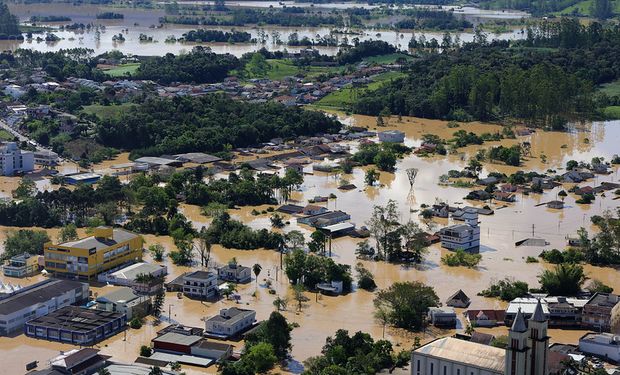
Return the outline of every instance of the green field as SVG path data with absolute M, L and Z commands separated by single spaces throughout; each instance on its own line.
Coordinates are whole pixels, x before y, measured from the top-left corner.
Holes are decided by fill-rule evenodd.
M 137 70 L 140 65 L 140 63 L 130 63 L 126 64 L 120 65 L 114 68 L 103 71 L 108 75 L 112 77 L 121 77 L 126 75 L 127 73 L 132 74 Z
M 611 97 L 616 96 L 620 96 L 620 80 L 616 80 L 616 81 L 601 85 L 600 87 L 600 91 L 606 94 Z
M 89 114 L 93 114 L 100 118 L 107 118 L 116 116 L 122 112 L 127 110 L 135 104 L 131 103 L 124 103 L 119 105 L 111 105 L 107 106 L 96 104 L 84 106 L 82 112 Z
M 395 54 L 382 55 L 369 57 L 364 59 L 364 62 L 370 63 L 381 64 L 391 64 L 395 62 L 400 59 L 404 59 L 408 61 L 413 60 L 412 56 L 400 53 L 393 53 Z
M 575 13 L 585 15 L 591 15 L 591 11 L 593 3 L 593 0 L 583 0 L 578 3 L 564 9 L 561 11 L 555 13 L 558 15 L 570 15 Z M 611 2 L 612 6 L 613 13 L 620 13 L 620 0 L 616 0 Z
M 15 137 L 9 132 L 3 129 L 0 129 L 0 141 L 13 141 Z
M 267 61 L 271 68 L 261 77 L 251 77 L 254 78 L 267 78 L 271 80 L 281 80 L 287 77 L 302 75 L 307 78 L 315 77 L 319 75 L 336 71 L 340 68 L 336 67 L 325 67 L 307 66 L 303 67 L 294 65 L 291 60 L 275 59 Z
M 388 72 L 386 73 L 380 74 L 372 78 L 372 82 L 363 88 L 353 88 L 349 86 L 346 86 L 342 89 L 331 93 L 324 97 L 320 100 L 312 105 L 319 108 L 345 109 L 353 105 L 358 96 L 363 92 L 376 90 L 389 81 L 395 79 L 406 76 L 405 74 L 400 72 Z
M 613 120 L 615 120 L 620 119 L 620 106 L 607 106 L 609 107 L 605 107 L 602 111 L 606 119 Z

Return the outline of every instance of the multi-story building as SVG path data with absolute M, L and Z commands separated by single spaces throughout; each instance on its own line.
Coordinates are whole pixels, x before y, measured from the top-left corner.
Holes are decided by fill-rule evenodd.
M 182 283 L 183 287 L 182 290 L 184 294 L 190 297 L 202 299 L 209 299 L 213 298 L 217 295 L 218 287 L 217 277 L 214 273 L 205 271 L 196 271 L 182 276 Z
M 58 310 L 28 321 L 25 325 L 25 333 L 27 336 L 51 341 L 55 341 L 83 346 L 91 346 L 101 341 L 118 333 L 126 328 L 127 322 L 127 318 L 124 313 L 103 311 L 74 306 L 67 306 Z
M 620 337 L 609 333 L 587 333 L 579 339 L 579 350 L 584 353 L 598 357 L 604 358 L 607 360 L 615 362 L 620 362 Z
M 3 272 L 4 276 L 11 277 L 16 277 L 21 278 L 34 275 L 39 272 L 39 255 L 35 255 L 27 253 L 14 256 L 5 262 L 3 268 Z
M 104 295 L 100 295 L 96 300 L 96 309 L 104 311 L 117 312 L 126 314 L 127 320 L 131 320 L 134 316 L 143 317 L 148 314 L 150 307 L 150 299 L 148 296 L 138 295 L 129 287 L 121 287 L 113 291 Z
M 612 311 L 620 301 L 620 296 L 610 293 L 595 293 L 584 306 L 581 317 L 583 326 L 603 331 L 610 331 Z
M 251 270 L 248 266 L 243 266 L 233 262 L 230 262 L 228 265 L 218 268 L 218 276 L 220 280 L 228 281 L 238 283 L 246 283 L 251 281 Z
M 48 279 L 21 289 L 0 299 L 0 335 L 5 335 L 22 330 L 26 321 L 39 317 L 66 306 L 83 302 L 88 298 L 89 290 L 88 284 L 66 280 Z
M 478 214 L 476 210 L 472 208 L 465 208 L 462 217 L 465 222 L 464 224 L 458 224 L 442 228 L 439 232 L 442 247 L 451 250 L 461 249 L 470 252 L 478 252 L 480 247 L 480 228 L 478 222 Z
M 114 268 L 120 265 L 141 260 L 143 241 L 142 237 L 126 230 L 107 227 L 99 227 L 94 229 L 94 235 L 89 237 L 56 245 L 49 243 L 45 244 L 44 249 L 45 267 L 46 271 L 54 275 L 63 277 L 90 280 L 100 273 Z
M 256 312 L 252 310 L 248 310 L 233 307 L 226 309 L 222 309 L 219 314 L 209 318 L 205 322 L 205 333 L 208 334 L 224 338 L 233 336 L 253 326 L 256 316 Z
M 29 151 L 21 151 L 15 142 L 8 142 L 0 145 L 0 175 L 8 176 L 12 176 L 17 173 L 31 172 L 34 168 L 34 154 Z

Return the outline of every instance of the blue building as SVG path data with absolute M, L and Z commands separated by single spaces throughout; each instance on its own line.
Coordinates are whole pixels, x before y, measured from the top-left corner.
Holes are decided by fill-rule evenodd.
M 67 306 L 43 316 L 28 321 L 25 325 L 25 332 L 27 336 L 51 341 L 55 341 L 83 346 L 91 346 L 126 329 L 127 318 L 124 313 L 95 310 L 74 306 Z

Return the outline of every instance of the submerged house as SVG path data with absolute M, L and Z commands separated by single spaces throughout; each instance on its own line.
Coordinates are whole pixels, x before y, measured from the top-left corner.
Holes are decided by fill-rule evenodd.
M 471 302 L 470 298 L 460 289 L 456 292 L 446 300 L 446 306 L 453 307 L 461 308 L 465 308 L 469 306 Z
M 471 252 L 478 252 L 480 245 L 480 228 L 478 224 L 478 212 L 474 209 L 466 208 L 464 211 L 463 218 L 466 223 L 453 225 L 443 228 L 438 232 L 441 240 L 441 246 L 446 249 L 455 250 L 460 249 Z

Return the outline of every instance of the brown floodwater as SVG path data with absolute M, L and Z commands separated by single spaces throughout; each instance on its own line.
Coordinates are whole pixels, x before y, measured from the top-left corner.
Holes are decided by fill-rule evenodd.
M 529 136 L 463 148 L 456 155 L 425 157 L 410 155 L 399 161 L 395 174 L 381 172 L 380 186 L 369 188 L 364 186 L 364 168 L 356 168 L 351 175 L 339 176 L 323 173 L 307 174 L 302 188 L 293 194 L 293 199 L 304 202 L 316 195 L 335 194 L 338 198 L 325 203 L 331 209 L 340 209 L 350 214 L 353 222 L 360 226 L 369 219 L 373 205 L 385 205 L 391 198 L 398 203 L 402 223 L 408 220 L 419 222 L 416 211 L 423 204 L 433 204 L 437 199 L 445 202 L 481 205 L 463 200 L 469 189 L 437 185 L 439 176 L 451 169 L 463 169 L 469 157 L 479 149 L 501 144 L 507 146 L 525 141 L 532 143 L 532 155 L 519 167 L 484 163 L 483 177 L 490 171 L 511 173 L 519 169 L 542 171 L 553 169 L 560 171 L 569 159 L 588 161 L 595 156 L 603 156 L 607 160 L 620 151 L 620 121 L 580 124 L 569 132 L 536 132 Z M 570 188 L 568 184 L 539 195 L 519 195 L 516 204 L 492 203 L 495 215 L 480 216 L 481 226 L 482 261 L 476 269 L 442 266 L 440 259 L 447 251 L 436 245 L 431 246 L 424 262 L 416 268 L 382 262 L 361 261 L 374 275 L 379 288 L 385 288 L 397 281 L 417 280 L 433 286 L 442 301 L 458 289 L 463 289 L 472 300 L 471 308 L 504 308 L 506 304 L 497 300 L 475 296 L 493 280 L 510 277 L 528 282 L 532 286 L 537 286 L 537 275 L 550 265 L 542 263 L 525 263 L 526 256 L 536 256 L 545 248 L 564 248 L 566 236 L 574 234 L 581 225 L 591 230 L 590 217 L 618 207 L 619 201 L 613 201 L 611 191 L 604 197 L 598 196 L 592 205 L 576 205 L 574 195 L 569 193 L 564 210 L 552 210 L 536 204 L 555 199 L 560 190 Z M 346 296 L 332 297 L 309 295 L 310 300 L 301 312 L 297 312 L 292 299 L 284 314 L 288 320 L 300 324 L 293 332 L 293 371 L 303 359 L 319 354 L 326 337 L 341 328 L 351 331 L 361 330 L 371 333 L 377 339 L 382 337 L 382 327 L 373 318 L 373 293 L 355 290 Z M 279 269 L 279 254 L 268 250 L 244 251 L 213 246 L 212 257 L 214 262 L 221 264 L 235 257 L 240 264 L 250 266 L 256 263 L 263 265 L 257 286 L 254 282 L 239 287 L 240 304 L 256 310 L 258 319 L 266 319 L 274 308 L 272 304 L 275 296 L 267 293 L 264 283 L 268 278 L 279 296 L 291 296 L 288 282 Z M 21 371 L 25 363 L 35 359 L 44 362 L 66 346 L 22 337 L 0 339 L 0 354 L 14 358 L 3 367 L 7 371 Z M 458 129 L 479 133 L 499 131 L 500 126 L 480 123 L 462 124 L 459 129 L 448 128 L 446 122 L 404 117 L 401 123 L 394 117 L 385 129 L 398 128 L 406 132 L 406 145 L 420 145 L 422 134 L 432 133 L 448 139 Z M 215 314 L 221 307 L 235 305 L 233 301 L 206 303 L 178 297 L 172 293 L 167 295 L 162 326 L 166 324 L 170 310 L 173 322 L 202 326 L 203 318 Z M 123 361 L 133 362 L 141 345 L 148 344 L 158 328 L 147 324 L 139 330 L 130 330 L 105 341 L 99 346 L 103 352 Z M 408 348 L 417 334 L 425 341 L 454 332 L 432 329 L 423 334 L 388 328 L 385 337 L 398 346 Z M 335 261 L 351 265 L 358 262 L 354 253 L 357 239 L 345 237 L 333 240 L 332 255 Z M 270 214 L 251 215 L 254 208 L 261 211 L 269 206 L 230 209 L 231 215 L 254 228 L 270 228 Z M 585 266 L 588 275 L 620 290 L 620 279 L 615 269 Z M 551 329 L 552 342 L 576 343 L 584 331 Z M 181 205 L 181 209 L 197 228 L 209 225 L 210 219 L 202 215 L 199 207 Z M 532 236 L 532 229 L 535 236 L 545 238 L 551 245 L 543 247 L 515 247 L 513 242 Z M 342 121 L 375 128 L 376 118 L 364 116 L 342 117 Z M 147 235 L 146 244 L 160 243 L 170 250 L 175 249 L 170 237 Z M 594 186 L 603 181 L 617 181 L 619 177 L 617 165 L 612 173 L 583 184 Z M 168 281 L 191 268 L 173 266 L 167 257 L 164 261 L 169 270 Z M 306 227 L 297 225 L 294 218 L 286 217 L 290 222 L 283 231 L 300 230 L 307 236 L 312 232 Z M 412 190 L 405 172 L 406 168 L 419 168 L 419 174 Z M 353 190 L 341 193 L 337 188 L 342 177 L 358 187 Z M 433 221 L 432 228 L 421 222 L 424 229 L 435 230 L 452 222 L 443 219 Z M 127 159 L 122 153 L 117 160 L 98 165 L 94 169 L 103 169 Z M 497 334 L 506 334 L 506 327 L 480 330 Z M 183 367 L 190 374 L 204 371 Z M 544 153 L 548 161 L 543 164 L 539 156 Z M 92 287 L 93 292 L 100 293 L 104 288 Z M 5 230 L 15 228 L 0 228 L 0 241 Z M 234 343 L 237 351 L 243 343 Z M 56 230 L 50 230 L 51 237 L 55 237 Z

